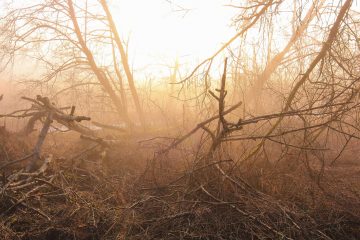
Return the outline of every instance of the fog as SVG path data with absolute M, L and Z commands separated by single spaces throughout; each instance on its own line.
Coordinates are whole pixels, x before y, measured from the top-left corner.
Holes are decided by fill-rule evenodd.
M 350 0 L 336 2 L 324 0 L 305 1 L 295 0 L 228 1 L 124 0 L 7 0 L 0 3 L 0 168 L 1 175 L 0 239 L 358 239 L 360 226 L 359 143 L 360 136 L 359 101 L 359 19 L 358 2 Z

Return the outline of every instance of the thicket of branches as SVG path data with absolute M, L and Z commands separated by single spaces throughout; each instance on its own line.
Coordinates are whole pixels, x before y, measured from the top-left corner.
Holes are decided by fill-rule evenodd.
M 315 0 L 310 2 L 280 0 L 248 1 L 229 5 L 240 12 L 233 20 L 238 33 L 195 68 L 184 78 L 175 83 L 179 66 L 174 67 L 171 77 L 171 96 L 161 98 L 170 102 L 165 106 L 148 96 L 138 94 L 133 73 L 129 66 L 126 45 L 121 38 L 106 1 L 40 0 L 28 6 L 17 6 L 15 1 L 9 5 L 9 12 L 1 18 L 2 59 L 5 68 L 23 54 L 42 62 L 41 79 L 27 80 L 27 84 L 35 90 L 46 86 L 48 97 L 22 97 L 32 105 L 28 108 L 1 115 L 4 119 L 29 118 L 20 136 L 29 136 L 37 125 L 41 129 L 24 155 L 4 161 L 0 167 L 4 174 L 1 190 L 3 217 L 0 230 L 11 237 L 35 239 L 37 237 L 50 238 L 54 236 L 85 239 L 90 236 L 96 238 L 197 239 L 326 239 L 357 238 L 360 225 L 359 200 L 359 186 L 355 184 L 348 188 L 342 186 L 353 181 L 351 177 L 341 178 L 334 167 L 351 143 L 359 141 L 359 56 L 358 15 L 351 0 L 338 1 Z M 106 103 L 115 109 L 119 117 L 111 125 L 92 121 L 92 125 L 103 130 L 99 131 L 82 125 L 81 121 L 90 121 L 90 117 L 79 116 L 75 106 L 60 106 L 52 101 L 64 93 L 85 86 L 94 86 L 107 97 Z M 49 150 L 46 146 L 45 138 L 64 127 L 80 134 L 86 146 L 70 155 Z M 29 211 L 37 214 L 37 220 L 22 231 L 17 224 L 8 224 L 20 207 L 27 210 L 20 213 L 26 218 Z M 170 127 L 164 129 L 163 122 L 158 120 L 163 131 L 155 134 L 149 130 L 149 115 L 155 108 Z M 172 109 L 182 109 L 173 122 L 167 122 Z M 221 79 L 214 78 L 214 68 L 221 64 Z M 143 112 L 145 101 L 151 101 L 155 107 Z M 57 81 L 71 83 L 66 87 L 58 90 Z M 41 234 L 39 230 L 55 219 L 54 223 Z M 139 134 L 135 113 L 144 132 Z M 280 39 L 278 33 L 285 30 L 289 33 Z M 126 124 L 124 128 L 114 125 L 122 122 Z M 67 220 L 82 227 L 65 224 Z M 290 25 L 281 22 L 290 17 Z M 102 58 L 109 54 L 113 58 Z

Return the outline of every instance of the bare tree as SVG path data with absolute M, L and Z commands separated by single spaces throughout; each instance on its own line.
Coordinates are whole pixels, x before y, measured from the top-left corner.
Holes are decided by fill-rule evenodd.
M 117 28 L 110 11 L 107 3 L 106 0 L 100 0 L 100 2 L 105 13 L 109 26 L 110 30 L 112 33 L 117 46 L 120 53 L 122 65 L 123 65 L 129 85 L 136 109 L 140 119 L 141 123 L 145 128 L 146 124 L 146 123 L 143 111 L 140 102 L 136 88 L 132 72 L 131 71 L 128 61 L 128 57 L 126 53 L 123 45 L 120 38 Z
M 14 61 L 18 61 L 21 54 L 35 58 L 46 71 L 42 71 L 42 78 L 31 82 L 37 85 L 52 83 L 59 79 L 63 80 L 66 75 L 74 82 L 67 90 L 92 84 L 88 77 L 95 78 L 112 103 L 122 120 L 131 128 L 134 124 L 129 115 L 124 84 L 122 80 L 122 74 L 119 68 L 119 62 L 125 71 L 131 93 L 141 124 L 145 126 L 144 116 L 132 73 L 128 62 L 128 58 L 121 41 L 115 24 L 105 1 L 101 1 L 104 12 L 99 11 L 98 1 L 86 1 L 58 0 L 60 1 L 51 0 L 47 1 L 40 1 L 22 6 L 18 6 L 13 1 L 12 10 L 2 17 L 1 34 L 2 46 L 6 46 L 6 50 L 2 57 L 5 66 Z M 85 81 L 79 82 L 80 75 Z M 116 56 L 119 50 L 120 59 Z M 112 54 L 112 58 L 104 57 Z
M 259 105 L 259 100 L 261 96 L 264 85 L 268 80 L 276 69 L 278 68 L 285 56 L 290 51 L 293 46 L 304 34 L 308 27 L 310 23 L 318 13 L 321 8 L 325 2 L 325 0 L 315 0 L 312 4 L 305 17 L 301 20 L 299 24 L 293 31 L 292 35 L 287 43 L 283 49 L 272 58 L 267 63 L 264 69 L 256 80 L 253 89 L 250 93 L 251 97 L 249 99 L 255 100 L 255 107 L 258 111 Z

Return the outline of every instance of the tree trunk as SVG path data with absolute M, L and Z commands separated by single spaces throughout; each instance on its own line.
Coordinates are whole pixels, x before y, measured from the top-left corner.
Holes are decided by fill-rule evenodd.
M 83 52 L 85 54 L 91 68 L 100 83 L 103 87 L 106 93 L 107 93 L 114 104 L 119 114 L 128 126 L 132 125 L 130 120 L 126 114 L 124 114 L 124 109 L 123 105 L 121 101 L 115 92 L 110 83 L 104 72 L 98 67 L 95 61 L 93 54 L 87 46 L 82 35 L 76 16 L 72 0 L 67 1 L 69 7 L 69 11 L 70 17 L 73 23 L 75 32 L 80 45 Z
M 289 41 L 282 51 L 275 55 L 267 64 L 265 68 L 257 79 L 253 88 L 251 92 L 251 99 L 255 100 L 255 110 L 258 111 L 260 106 L 259 107 L 263 88 L 265 84 L 280 65 L 284 57 L 290 50 L 297 40 L 301 37 L 308 27 L 309 24 L 313 19 L 316 15 L 318 7 L 319 8 L 324 4 L 325 0 L 315 0 L 306 15 L 304 19 L 303 19 L 298 27 L 293 33 Z
M 106 0 L 100 0 L 100 2 L 105 12 L 110 28 L 111 31 L 114 37 L 114 39 L 118 47 L 120 54 L 123 67 L 128 80 L 128 82 L 130 89 L 134 102 L 137 113 L 138 113 L 141 124 L 145 129 L 146 125 L 146 124 L 143 111 L 140 102 L 134 81 L 133 75 L 130 69 L 127 56 L 122 43 L 111 13 L 106 2 Z

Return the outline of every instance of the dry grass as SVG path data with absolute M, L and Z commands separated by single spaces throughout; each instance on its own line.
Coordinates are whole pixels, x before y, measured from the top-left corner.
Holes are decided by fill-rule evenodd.
M 359 173 L 360 165 L 355 163 L 351 165 L 340 162 L 335 167 L 326 169 L 320 183 L 310 178 L 305 168 L 300 164 L 289 165 L 290 159 L 284 160 L 275 165 L 264 161 L 257 162 L 252 171 L 230 171 L 231 162 L 224 161 L 218 165 L 228 174 L 224 176 L 213 164 L 203 165 L 199 163 L 187 167 L 174 160 L 174 156 L 143 154 L 135 145 L 121 146 L 107 150 L 107 155 L 100 147 L 78 154 L 92 144 L 85 141 L 74 140 L 71 147 L 53 149 L 54 159 L 47 171 L 33 179 L 26 181 L 33 184 L 19 188 L 8 185 L 3 177 L 0 211 L 1 215 L 0 234 L 2 239 L 358 239 L 360 223 Z M 17 156 L 13 146 L 25 146 L 25 140 L 3 131 L 1 135 L 2 145 L 11 156 Z M 21 170 L 21 164 L 6 172 L 7 176 Z M 5 140 L 11 140 L 11 144 L 4 144 Z M 45 151 L 50 153 L 49 144 Z M 22 153 L 23 148 L 16 150 Z M 17 181 L 26 178 L 22 176 Z

